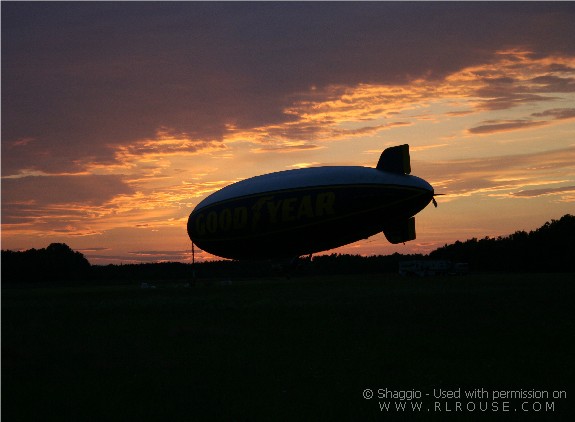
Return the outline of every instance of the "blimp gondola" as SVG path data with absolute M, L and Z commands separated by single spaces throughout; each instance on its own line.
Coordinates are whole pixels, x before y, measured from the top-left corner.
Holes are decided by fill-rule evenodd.
M 391 243 L 401 243 L 415 239 L 415 215 L 433 201 L 434 189 L 429 183 L 411 174 L 409 146 L 406 144 L 384 149 L 375 168 L 356 166 L 324 166 L 282 171 L 254 177 L 232 184 L 208 196 L 197 205 L 189 217 L 187 225 L 188 234 L 194 245 L 209 253 L 220 257 L 238 260 L 281 259 L 308 255 L 346 245 L 382 232 Z

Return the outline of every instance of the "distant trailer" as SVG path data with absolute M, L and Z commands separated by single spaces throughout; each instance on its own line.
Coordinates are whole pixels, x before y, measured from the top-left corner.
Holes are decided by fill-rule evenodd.
M 453 263 L 447 260 L 413 260 L 411 261 L 403 261 L 399 263 L 399 274 L 402 276 L 417 276 L 422 277 L 448 275 L 464 275 L 468 273 L 468 263 Z

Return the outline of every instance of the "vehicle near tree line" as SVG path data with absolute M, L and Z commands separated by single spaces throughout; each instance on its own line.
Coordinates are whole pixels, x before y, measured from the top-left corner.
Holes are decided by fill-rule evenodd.
M 421 277 L 447 275 L 466 275 L 469 271 L 469 264 L 460 262 L 454 263 L 448 260 L 411 260 L 409 261 L 403 261 L 399 263 L 399 274 L 402 276 L 417 276 Z

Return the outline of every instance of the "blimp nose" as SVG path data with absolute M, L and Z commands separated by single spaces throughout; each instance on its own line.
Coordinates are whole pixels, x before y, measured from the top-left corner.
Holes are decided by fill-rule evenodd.
M 435 198 L 435 196 L 439 196 L 444 194 L 439 194 L 435 193 L 434 188 L 427 182 L 423 180 L 424 181 L 426 186 L 424 186 L 425 191 L 425 196 L 427 197 L 427 201 L 425 206 L 424 208 L 430 203 L 428 202 L 432 202 L 435 208 L 436 207 L 437 209 L 438 204 Z
M 434 188 L 426 181 L 422 179 L 415 176 L 410 176 L 410 185 L 413 190 L 414 187 L 418 194 L 412 197 L 411 206 L 411 215 L 414 215 L 423 209 L 426 208 L 429 203 L 434 201 L 434 194 L 435 196 Z
M 428 187 L 426 190 L 427 203 L 426 206 L 430 203 L 428 202 L 433 202 L 434 206 L 437 207 L 437 204 L 434 198 L 435 194 L 434 189 L 428 182 Z
M 433 202 L 435 206 L 434 191 L 432 187 L 431 189 L 427 189 L 423 195 L 422 196 L 423 201 L 423 205 L 421 209 L 425 208 L 431 202 Z

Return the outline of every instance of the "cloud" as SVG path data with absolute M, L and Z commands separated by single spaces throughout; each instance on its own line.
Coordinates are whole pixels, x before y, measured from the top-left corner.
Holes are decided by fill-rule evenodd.
M 104 232 L 101 217 L 105 215 L 112 215 L 118 210 L 112 204 L 120 198 L 131 197 L 135 192 L 125 181 L 122 176 L 112 175 L 60 175 L 58 176 L 30 176 L 14 178 L 3 178 L 2 183 L 2 218 L 3 238 L 19 234 L 48 237 L 78 237 L 99 235 Z
M 474 112 L 471 110 L 459 110 L 461 111 L 457 111 L 447 112 L 446 115 L 450 117 L 454 117 L 465 116 L 470 114 Z
M 562 77 L 554 75 L 548 74 L 549 75 L 539 76 L 534 78 L 530 80 L 530 84 L 535 85 L 532 90 L 536 92 L 544 92 L 548 93 L 553 92 L 562 93 L 571 92 L 575 92 L 575 78 L 571 77 Z M 561 71 L 566 71 L 573 72 L 573 69 L 564 69 Z
M 575 58 L 557 57 L 538 58 L 530 52 L 519 50 L 496 51 L 493 61 L 465 68 L 453 73 L 443 80 L 416 80 L 407 85 L 361 84 L 354 87 L 337 85 L 321 89 L 316 87 L 296 101 L 285 111 L 293 117 L 293 121 L 261 127 L 251 130 L 239 131 L 230 137 L 226 135 L 225 142 L 248 140 L 266 145 L 254 151 L 296 151 L 290 147 L 296 139 L 301 142 L 313 140 L 314 144 L 338 140 L 347 140 L 357 137 L 377 136 L 381 131 L 416 125 L 424 120 L 440 122 L 443 117 L 455 119 L 475 113 L 494 113 L 528 104 L 555 101 L 560 97 L 534 94 L 535 90 L 543 91 L 541 84 L 545 75 L 550 76 L 555 64 L 559 66 L 558 75 L 568 72 L 566 64 L 575 64 Z M 551 113 L 530 116 L 520 119 L 490 119 L 468 130 L 469 134 L 486 134 L 538 127 L 550 123 L 549 118 L 569 117 L 569 108 Z M 455 111 L 445 111 L 443 115 L 431 110 L 438 104 L 454 107 Z M 362 121 L 381 122 L 385 123 L 358 126 Z M 569 90 L 561 94 L 571 94 Z
M 443 200 L 448 200 L 459 196 L 482 195 L 492 195 L 524 189 L 529 186 L 559 183 L 565 182 L 563 173 L 567 173 L 572 170 L 575 159 L 575 147 L 527 154 L 506 155 L 433 162 L 424 162 L 413 160 L 411 169 L 417 169 L 417 174 L 429 181 L 438 193 L 443 193 L 447 195 Z
M 567 192 L 575 191 L 575 186 L 564 186 L 562 187 L 553 188 L 533 189 L 523 190 L 518 192 L 512 193 L 513 196 L 518 197 L 535 197 L 547 195 L 552 195 L 561 194 Z
M 570 119 L 575 118 L 575 108 L 555 108 L 557 109 L 552 109 L 537 113 L 532 113 L 532 117 L 551 117 L 557 120 Z
M 251 152 L 258 153 L 279 152 L 282 153 L 286 153 L 299 151 L 306 150 L 315 150 L 323 148 L 323 147 L 313 144 L 303 143 L 285 142 L 283 145 L 278 143 L 274 143 L 273 145 L 265 145 L 261 147 L 257 148 L 251 150 Z
M 192 263 L 192 253 L 191 248 L 184 250 L 155 250 L 129 251 L 123 254 L 95 254 L 87 253 L 86 258 L 94 265 L 106 264 L 110 263 L 119 264 L 137 264 L 163 262 L 177 262 Z M 221 259 L 207 253 L 198 248 L 195 248 L 195 262 L 203 261 L 218 260 Z
M 218 142 L 200 141 L 195 141 L 187 139 L 158 139 L 137 141 L 125 146 L 120 146 L 115 149 L 116 160 L 120 162 L 125 162 L 135 160 L 141 157 L 154 157 L 171 156 L 175 155 L 180 156 L 195 154 L 199 152 L 206 152 L 212 150 L 225 149 L 225 145 Z
M 537 83 L 536 81 L 544 76 L 533 78 L 527 81 L 517 74 L 516 78 L 493 75 L 494 70 L 490 70 L 490 75 L 482 78 L 483 86 L 477 89 L 474 94 L 480 98 L 484 99 L 481 103 L 480 108 L 484 110 L 499 110 L 508 109 L 523 104 L 544 101 L 550 101 L 557 98 L 533 93 L 534 91 L 539 92 L 550 92 L 543 89 L 533 89 L 532 85 Z M 532 63 L 530 67 L 528 62 L 526 62 L 527 67 L 534 71 Z M 508 62 L 506 67 L 510 67 Z M 513 55 L 512 51 L 509 55 Z
M 141 262 L 156 262 L 161 261 L 165 262 L 170 261 L 191 261 L 192 252 L 191 247 L 187 250 L 153 250 L 131 251 L 127 254 L 134 259 Z
M 84 247 L 82 248 L 77 248 L 76 250 L 83 253 L 94 252 L 98 252 L 110 250 L 110 248 L 106 247 Z
M 574 8 L 569 4 L 429 4 L 359 3 L 355 4 L 273 3 L 30 3 L 7 2 L 2 4 L 3 48 L 3 174 L 16 174 L 24 168 L 54 173 L 83 171 L 88 163 L 114 164 L 117 150 L 125 148 L 137 154 L 155 148 L 138 142 L 155 139 L 158 128 L 167 127 L 191 140 L 190 149 L 205 147 L 205 142 L 223 141 L 231 125 L 242 131 L 264 126 L 283 125 L 299 119 L 288 111 L 302 98 L 322 94 L 321 102 L 329 100 L 329 86 L 357 87 L 363 85 L 406 85 L 421 79 L 433 83 L 471 66 L 491 62 L 495 50 L 520 46 L 534 52 L 534 58 L 574 54 Z M 543 100 L 539 93 L 527 92 L 486 101 L 487 107 L 505 107 L 519 102 Z M 543 90 L 572 88 L 572 81 L 556 79 L 532 79 Z M 555 71 L 567 68 L 568 64 L 555 63 Z M 35 139 L 27 145 L 22 144 L 23 139 Z
M 169 227 L 184 224 L 181 209 L 186 210 L 203 195 L 221 185 L 220 183 L 201 182 L 171 186 L 165 186 L 160 190 L 151 187 L 137 190 L 122 177 L 113 175 L 70 175 L 66 176 L 32 176 L 3 179 L 2 218 L 3 236 L 22 234 L 37 234 L 43 236 L 89 236 L 98 235 L 114 229 L 127 227 L 132 228 L 144 227 L 154 229 Z
M 3 205 L 18 204 L 57 205 L 68 204 L 101 205 L 118 195 L 128 195 L 134 193 L 133 189 L 127 185 L 122 176 L 114 175 L 57 175 L 55 176 L 30 176 L 15 178 L 3 178 L 2 186 Z
M 533 103 L 544 101 L 551 101 L 557 99 L 557 97 L 552 97 L 526 93 L 517 92 L 511 86 L 508 90 L 503 90 L 496 88 L 486 88 L 478 90 L 476 94 L 482 97 L 490 97 L 489 99 L 484 101 L 481 105 L 481 109 L 494 111 L 507 109 L 524 104 Z
M 296 169 L 307 168 L 321 165 L 321 163 L 317 162 L 300 162 L 302 163 L 298 163 L 288 166 L 291 168 Z
M 439 144 L 430 145 L 418 146 L 410 147 L 410 152 L 419 152 L 437 148 L 442 148 L 447 147 L 450 145 L 447 143 L 443 143 Z M 375 151 L 373 152 L 377 152 L 379 151 Z
M 474 134 L 490 134 L 500 132 L 505 132 L 509 131 L 522 129 L 526 129 L 538 126 L 544 125 L 548 122 L 541 121 L 519 120 L 504 120 L 502 121 L 488 121 L 484 122 L 485 124 L 471 128 L 467 132 Z
M 495 120 L 483 121 L 484 124 L 468 129 L 468 133 L 475 134 L 489 134 L 524 129 L 528 129 L 549 124 L 553 120 L 565 120 L 575 118 L 575 108 L 556 108 L 541 112 L 533 113 L 529 116 L 539 118 L 551 118 L 551 120 L 534 120 L 528 119 L 506 120 Z
M 182 186 L 177 186 L 173 188 L 174 191 L 179 193 L 185 195 L 186 198 L 200 198 L 208 195 L 232 183 L 240 181 L 236 179 L 231 179 L 229 180 L 201 181 L 183 181 Z

